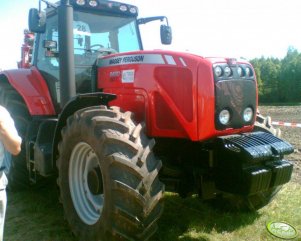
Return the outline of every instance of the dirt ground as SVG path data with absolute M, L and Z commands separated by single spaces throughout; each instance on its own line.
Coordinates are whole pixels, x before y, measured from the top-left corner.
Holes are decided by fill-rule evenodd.
M 293 153 L 285 157 L 287 160 L 291 161 L 294 165 L 294 169 L 292 181 L 296 182 L 301 183 L 301 128 L 295 127 L 274 126 L 281 130 L 281 137 L 293 145 L 295 150 Z M 301 106 L 259 106 L 259 110 L 262 115 L 268 115 L 272 117 L 272 121 L 279 121 L 288 122 L 301 123 Z

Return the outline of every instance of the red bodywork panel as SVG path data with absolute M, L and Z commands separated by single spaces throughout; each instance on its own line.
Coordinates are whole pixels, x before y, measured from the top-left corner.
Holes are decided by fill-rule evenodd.
M 31 115 L 37 115 L 41 116 L 46 115 L 56 115 L 56 114 L 47 85 L 44 79 L 40 73 L 34 66 L 29 69 L 21 69 L 5 71 L 1 73 L 5 75 L 9 82 L 23 98 L 26 104 Z
M 98 87 L 105 92 L 117 94 L 117 99 L 109 103 L 118 106 L 125 110 L 129 110 L 135 113 L 136 121 L 145 121 L 147 125 L 147 135 L 155 137 L 169 137 L 186 138 L 196 141 L 205 140 L 216 136 L 250 131 L 254 126 L 248 126 L 238 129 L 228 129 L 221 131 L 215 130 L 215 102 L 214 81 L 212 65 L 215 61 L 227 62 L 227 59 L 207 59 L 191 54 L 156 50 L 158 51 L 139 51 L 108 56 L 100 60 L 98 64 Z

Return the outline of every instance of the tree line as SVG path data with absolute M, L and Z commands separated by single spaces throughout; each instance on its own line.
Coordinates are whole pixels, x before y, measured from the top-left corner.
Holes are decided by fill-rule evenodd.
M 259 103 L 276 103 L 301 102 L 301 54 L 294 47 L 289 47 L 286 55 L 283 59 L 273 58 L 256 58 L 250 61 L 255 69 L 257 79 L 259 95 Z

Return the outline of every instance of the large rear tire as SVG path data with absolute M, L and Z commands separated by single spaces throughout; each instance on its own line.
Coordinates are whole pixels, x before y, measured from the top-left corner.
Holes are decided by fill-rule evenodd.
M 66 217 L 75 235 L 81 240 L 97 241 L 120 240 L 147 240 L 156 230 L 157 226 L 156 222 L 159 218 L 163 209 L 162 199 L 164 186 L 158 179 L 158 174 L 162 164 L 154 156 L 152 152 L 154 141 L 147 138 L 143 132 L 143 126 L 134 124 L 130 112 L 123 113 L 117 108 L 108 108 L 104 106 L 91 107 L 80 110 L 68 118 L 67 124 L 62 131 L 62 140 L 59 145 L 59 157 L 57 164 L 59 174 L 58 183 L 60 190 L 60 199 L 63 205 Z
M 22 143 L 21 150 L 20 154 L 16 156 L 12 156 L 12 160 L 10 168 L 8 174 L 8 188 L 11 190 L 21 190 L 30 186 L 29 175 L 26 162 L 26 155 L 25 140 L 27 128 L 30 122 L 31 117 L 25 104 L 21 96 L 7 83 L 0 83 L 0 104 L 7 108 L 13 119 L 17 130 L 22 139 Z

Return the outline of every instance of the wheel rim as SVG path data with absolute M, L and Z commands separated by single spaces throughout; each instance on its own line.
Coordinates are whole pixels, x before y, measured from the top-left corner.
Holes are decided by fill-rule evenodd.
M 104 203 L 104 199 L 103 186 L 102 180 L 103 180 L 98 158 L 96 154 L 90 145 L 84 142 L 79 142 L 74 148 L 71 155 L 69 162 L 69 179 L 70 191 L 74 207 L 77 213 L 83 222 L 89 225 L 93 225 L 99 220 L 101 216 Z

